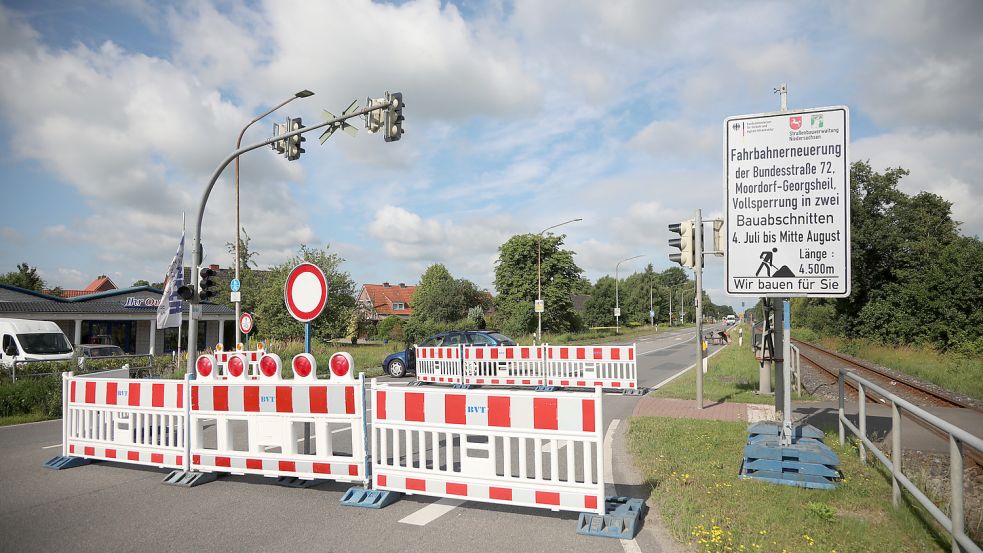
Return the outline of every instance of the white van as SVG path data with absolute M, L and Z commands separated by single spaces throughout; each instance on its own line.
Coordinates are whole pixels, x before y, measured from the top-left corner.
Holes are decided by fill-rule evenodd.
M 725 320 L 727 325 L 734 325 L 737 323 L 737 319 L 736 315 L 730 314 L 732 315 L 727 315 Z
M 37 360 L 54 361 L 71 359 L 73 355 L 73 349 L 71 343 L 56 323 L 49 321 L 42 321 L 7 318 L 0 318 L 0 365 L 10 366 L 16 361 Z

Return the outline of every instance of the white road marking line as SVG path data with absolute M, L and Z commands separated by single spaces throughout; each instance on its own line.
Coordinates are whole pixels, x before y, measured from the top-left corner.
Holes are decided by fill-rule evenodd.
M 694 364 L 689 366 L 685 368 L 661 382 L 650 388 L 650 390 L 655 390 L 660 388 L 671 382 L 684 374 L 688 371 L 696 366 L 695 362 Z M 712 353 L 706 356 L 707 359 L 711 358 L 725 349 L 723 346 Z
M 466 502 L 465 500 L 457 499 L 442 498 L 401 519 L 399 522 L 402 523 L 420 526 L 424 526 Z
M 49 449 L 59 447 L 63 446 L 61 445 L 63 444 L 59 443 L 57 444 L 46 446 L 41 447 L 41 449 Z
M 620 419 L 614 419 L 610 424 L 604 438 L 603 444 L 604 450 L 603 458 L 604 466 L 605 496 L 611 496 L 617 495 L 614 483 L 613 468 L 613 436 L 620 424 Z M 629 540 L 619 539 L 620 543 L 626 553 L 641 553 L 640 547 L 634 539 Z
M 646 355 L 650 354 L 677 346 L 681 344 L 671 344 L 671 345 L 660 348 L 653 350 L 641 353 L 638 355 Z M 695 335 L 694 335 L 682 343 L 686 343 L 695 340 Z M 682 338 L 678 338 L 675 340 L 682 340 Z

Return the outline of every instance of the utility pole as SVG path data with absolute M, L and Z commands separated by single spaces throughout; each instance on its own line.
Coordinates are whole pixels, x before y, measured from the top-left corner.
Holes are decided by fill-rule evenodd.
M 696 385 L 697 407 L 703 410 L 704 404 L 703 386 L 704 382 L 703 363 L 705 353 L 703 347 L 702 324 L 702 276 L 704 260 L 703 255 L 703 234 L 702 209 L 697 209 L 695 213 L 695 264 L 694 268 L 695 278 L 695 318 L 698 354 L 696 367 L 697 381 Z

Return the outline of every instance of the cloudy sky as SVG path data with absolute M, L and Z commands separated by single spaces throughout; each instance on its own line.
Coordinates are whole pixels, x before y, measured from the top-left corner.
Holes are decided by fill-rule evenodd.
M 137 279 L 160 280 L 177 245 L 184 211 L 191 227 L 204 186 L 246 122 L 303 88 L 316 93 L 277 112 L 315 123 L 324 109 L 339 113 L 353 100 L 401 90 L 406 101 L 404 138 L 392 144 L 361 129 L 356 139 L 339 133 L 322 147 L 312 135 L 301 160 L 290 163 L 267 148 L 242 157 L 242 221 L 263 266 L 283 261 L 303 243 L 340 252 L 356 282 L 416 282 L 425 266 L 441 261 L 456 275 L 491 288 L 497 247 L 509 237 L 580 216 L 585 220 L 562 229 L 590 279 L 612 273 L 619 258 L 643 255 L 632 267 L 668 268 L 667 226 L 702 208 L 706 217 L 722 214 L 722 122 L 727 116 L 777 110 L 773 87 L 787 81 L 791 109 L 846 104 L 852 111 L 852 159 L 869 159 L 876 170 L 899 166 L 910 170 L 902 189 L 935 191 L 951 201 L 966 234 L 983 234 L 983 57 L 983 3 L 902 0 L 850 2 L 533 1 L 510 2 L 218 1 L 189 2 L 4 0 L 0 6 L 0 183 L 5 205 L 0 223 L 0 271 L 12 271 L 21 260 L 37 266 L 49 284 L 78 289 L 103 272 L 125 287 Z M 224 249 L 235 233 L 231 167 L 221 176 L 205 212 L 203 241 L 209 263 L 232 264 Z M 740 299 L 724 297 L 722 264 L 711 259 L 705 281 L 715 301 L 740 305 Z M 244 143 L 262 141 L 271 135 L 273 116 L 248 130 Z

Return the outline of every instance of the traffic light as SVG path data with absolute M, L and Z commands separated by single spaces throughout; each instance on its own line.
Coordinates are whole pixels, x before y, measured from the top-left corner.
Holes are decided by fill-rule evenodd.
M 286 148 L 286 156 L 287 160 L 291 161 L 299 159 L 300 155 L 306 151 L 302 147 L 302 142 L 306 141 L 306 138 L 299 134 L 288 138 Z M 291 132 L 299 130 L 303 128 L 301 118 L 287 119 L 287 124 L 288 128 L 287 132 Z
M 187 301 L 196 302 L 195 289 L 193 285 L 186 285 L 188 284 L 178 287 L 177 292 L 178 296 L 182 298 L 182 300 Z
M 215 291 L 210 289 L 216 285 L 212 277 L 216 276 L 216 271 L 208 267 L 203 267 L 200 271 L 200 277 L 198 289 L 199 291 L 198 296 L 200 301 L 206 301 L 215 295 Z
M 404 106 L 402 94 L 397 92 L 391 94 L 387 93 L 387 98 L 389 101 L 389 107 L 386 111 L 385 118 L 385 133 L 384 138 L 386 142 L 398 141 L 403 133 L 402 124 L 403 119 L 402 110 Z
M 680 249 L 680 253 L 669 253 L 669 259 L 685 267 L 691 268 L 695 267 L 696 258 L 695 253 L 695 245 L 694 224 L 693 220 L 687 220 L 682 222 L 668 225 L 670 231 L 680 234 L 680 238 L 674 238 L 669 240 L 669 246 Z
M 289 132 L 289 123 L 274 123 L 273 125 L 274 137 L 279 137 Z M 286 139 L 281 139 L 271 144 L 272 149 L 279 154 L 283 154 L 286 153 L 287 149 Z

